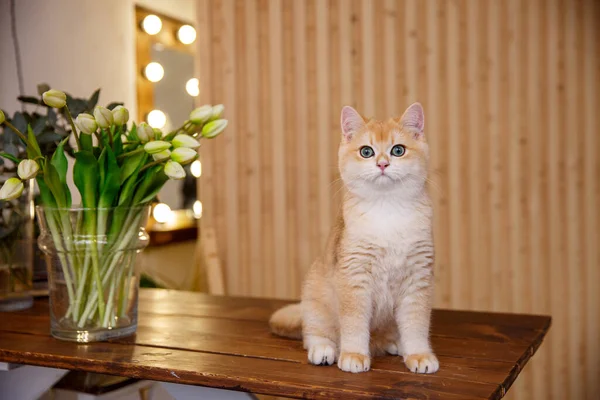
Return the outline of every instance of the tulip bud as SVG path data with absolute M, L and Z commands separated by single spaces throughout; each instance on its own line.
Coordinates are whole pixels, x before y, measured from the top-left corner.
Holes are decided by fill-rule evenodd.
M 58 108 L 63 108 L 66 104 L 66 95 L 64 92 L 52 89 L 43 93 L 42 97 L 45 104 L 51 107 Z
M 0 110 L 0 125 L 2 125 L 3 124 L 5 120 L 5 116 L 2 110 Z
M 177 180 L 185 178 L 185 171 L 182 166 L 178 163 L 174 161 L 171 160 L 166 163 L 164 170 L 165 175 L 166 175 L 171 179 Z
M 156 140 L 160 140 L 164 136 L 162 131 L 158 128 L 153 128 L 154 138 Z
M 195 124 L 201 124 L 209 120 L 209 119 L 212 115 L 212 106 L 208 105 L 204 105 L 204 106 L 194 109 L 190 114 L 190 121 Z
M 202 136 L 208 138 L 213 138 L 220 134 L 226 127 L 228 123 L 228 121 L 224 119 L 217 119 L 219 120 L 212 121 L 206 124 L 202 129 Z
M 179 147 L 174 150 L 171 154 L 171 159 L 181 164 L 185 164 L 190 162 L 196 159 L 198 154 L 194 149 L 183 147 Z
M 39 166 L 37 162 L 29 159 L 25 159 L 18 164 L 17 174 L 21 180 L 28 180 L 34 178 L 37 174 L 39 170 Z
M 96 121 L 92 115 L 86 113 L 82 113 L 77 116 L 75 123 L 76 125 L 82 133 L 90 135 L 96 132 L 98 126 Z
M 225 108 L 223 104 L 219 104 L 212 107 L 212 114 L 209 120 L 210 121 L 216 120 L 220 118 Z
M 143 122 L 137 126 L 137 135 L 141 142 L 145 143 L 149 141 L 154 137 L 154 133 L 153 128 L 148 125 L 147 123 Z
M 128 141 L 128 139 L 126 135 L 124 134 L 123 134 L 119 137 L 121 138 L 121 142 L 124 143 Z
M 129 113 L 128 109 L 120 105 L 116 107 L 112 110 L 112 111 L 113 118 L 115 125 L 121 126 L 127 123 L 129 119 Z
M 182 134 L 176 136 L 175 137 L 172 142 L 173 146 L 176 148 L 182 147 L 196 149 L 194 148 L 199 148 L 200 144 L 197 140 L 192 137 L 188 135 Z
M 111 111 L 104 107 L 100 106 L 96 106 L 93 112 L 93 114 L 99 127 L 102 128 L 109 128 L 114 122 L 113 115 Z
M 155 154 L 167 150 L 171 147 L 171 143 L 164 141 L 156 140 L 158 141 L 155 141 L 149 142 L 144 145 L 144 150 L 149 154 Z
M 171 151 L 169 150 L 165 150 L 163 151 L 158 153 L 152 154 L 153 159 L 156 161 L 163 160 L 167 159 L 171 157 Z
M 24 188 L 23 182 L 19 179 L 14 177 L 8 179 L 0 189 L 0 200 L 6 200 L 6 201 L 15 199 L 20 196 Z

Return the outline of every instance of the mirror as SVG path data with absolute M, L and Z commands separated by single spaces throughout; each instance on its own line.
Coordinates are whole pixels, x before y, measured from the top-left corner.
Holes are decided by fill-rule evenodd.
M 199 94 L 198 81 L 194 76 L 194 60 L 196 31 L 193 24 L 172 18 L 138 6 L 136 10 L 137 67 L 138 71 L 137 82 L 138 113 L 137 120 L 147 122 L 152 126 L 167 132 L 175 128 L 188 118 L 195 105 L 195 97 Z M 166 205 L 172 210 L 185 210 L 187 214 L 199 216 L 194 207 L 198 202 L 196 187 L 196 182 L 201 170 L 200 161 L 185 166 L 187 178 L 177 181 L 169 180 L 158 194 L 158 200 Z

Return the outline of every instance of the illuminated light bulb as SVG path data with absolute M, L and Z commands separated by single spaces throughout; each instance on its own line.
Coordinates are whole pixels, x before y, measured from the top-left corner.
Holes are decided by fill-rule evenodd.
M 197 178 L 199 178 L 201 175 L 202 171 L 201 167 L 201 163 L 199 160 L 195 160 L 190 166 L 190 170 L 192 175 Z
M 147 122 L 152 128 L 156 128 L 160 129 L 164 127 L 166 123 L 166 116 L 163 111 L 157 110 L 152 110 L 147 116 Z
M 190 78 L 186 83 L 185 87 L 187 92 L 190 96 L 197 97 L 199 94 L 199 80 L 196 78 Z
M 201 218 L 203 210 L 203 208 L 202 203 L 198 200 L 196 200 L 193 205 L 193 209 L 194 217 L 197 218 Z
M 156 221 L 160 223 L 165 223 L 171 219 L 172 211 L 170 207 L 167 204 L 163 203 L 159 203 L 154 207 L 153 212 L 153 216 Z
M 196 31 L 192 26 L 188 25 L 184 25 L 179 28 L 179 29 L 177 33 L 177 36 L 181 43 L 186 44 L 186 45 L 190 44 L 194 42 L 196 38 Z
M 160 18 L 158 16 L 154 15 L 149 15 L 144 18 L 144 19 L 142 23 L 142 27 L 145 32 L 150 35 L 154 35 L 160 32 L 162 28 L 162 22 Z
M 147 65 L 146 66 L 144 70 L 144 74 L 147 79 L 152 82 L 157 82 L 161 80 L 164 76 L 164 70 L 161 64 L 157 62 L 152 62 Z

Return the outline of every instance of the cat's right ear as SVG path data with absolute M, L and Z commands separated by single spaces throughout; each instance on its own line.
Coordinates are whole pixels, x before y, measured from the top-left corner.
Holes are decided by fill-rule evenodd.
M 353 108 L 349 106 L 344 106 L 341 113 L 341 127 L 343 138 L 346 142 L 349 142 L 355 134 L 363 128 L 364 128 L 365 122 L 362 116 Z

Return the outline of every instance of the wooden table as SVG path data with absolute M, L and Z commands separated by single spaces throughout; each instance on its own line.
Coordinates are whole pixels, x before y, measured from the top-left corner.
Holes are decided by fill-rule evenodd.
M 276 337 L 269 332 L 267 321 L 271 313 L 286 302 L 272 300 L 217 297 L 196 293 L 146 289 L 141 291 L 139 307 L 139 327 L 135 336 L 110 342 L 82 345 L 56 340 L 49 335 L 48 300 L 37 300 L 33 308 L 26 311 L 0 314 L 0 361 L 109 374 L 159 381 L 212 387 L 297 398 L 342 399 L 499 399 L 503 396 L 540 345 L 550 326 L 550 317 L 540 316 L 437 310 L 433 311 L 432 342 L 440 361 L 440 370 L 435 375 L 418 375 L 407 371 L 400 357 L 387 356 L 374 359 L 370 372 L 358 374 L 343 373 L 336 366 L 320 367 L 307 364 L 307 355 L 300 342 Z

